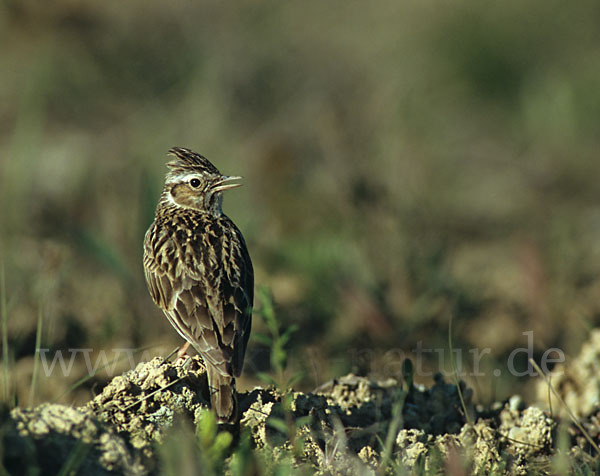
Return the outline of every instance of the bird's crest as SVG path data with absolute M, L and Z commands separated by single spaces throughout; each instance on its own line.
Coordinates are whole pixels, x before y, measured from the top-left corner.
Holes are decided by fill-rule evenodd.
M 166 164 L 174 172 L 180 171 L 183 172 L 198 171 L 213 174 L 221 175 L 219 171 L 208 159 L 201 155 L 186 148 L 174 147 L 169 150 L 169 155 L 172 155 L 176 159 Z

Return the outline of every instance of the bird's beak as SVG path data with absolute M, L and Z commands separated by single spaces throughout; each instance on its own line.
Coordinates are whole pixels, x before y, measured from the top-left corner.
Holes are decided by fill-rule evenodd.
M 243 178 L 239 176 L 222 176 L 212 187 L 212 191 L 218 192 L 231 189 L 236 188 L 243 185 L 240 183 L 229 183 L 235 180 L 240 180 Z

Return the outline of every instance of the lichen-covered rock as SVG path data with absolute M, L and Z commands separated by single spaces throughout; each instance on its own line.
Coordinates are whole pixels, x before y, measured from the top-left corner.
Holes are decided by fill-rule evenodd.
M 552 435 L 557 423 L 538 407 L 528 407 L 521 412 L 508 407 L 500 413 L 500 420 L 501 422 L 499 430 L 501 434 L 507 441 L 507 447 L 511 453 L 521 459 L 527 458 L 539 454 L 546 453 L 551 447 L 553 439 Z
M 430 388 L 412 385 L 405 389 L 395 380 L 391 378 L 383 382 L 376 382 L 350 374 L 318 387 L 315 392 L 325 396 L 331 408 L 339 408 L 341 420 L 350 425 L 357 419 L 363 423 L 370 418 L 372 422 L 389 420 L 392 414 L 393 406 L 397 404 L 402 406 L 402 418 L 404 429 L 422 429 L 426 432 L 436 434 L 457 433 L 465 422 L 465 407 L 469 417 L 474 418 L 475 411 L 472 401 L 472 391 L 461 382 L 462 402 L 456 385 L 445 382 L 440 373 L 435 376 L 434 385 Z
M 401 430 L 396 438 L 399 460 L 407 469 L 421 464 L 425 470 L 430 470 L 434 462 L 439 461 L 441 455 L 442 460 L 448 460 L 454 452 L 460 454 L 475 473 L 487 474 L 497 472 L 509 474 L 527 474 L 529 464 L 541 455 L 545 455 L 547 461 L 552 451 L 553 433 L 557 423 L 538 408 L 530 407 L 520 410 L 516 399 L 512 399 L 497 416 L 501 426 L 496 430 L 496 423 L 491 420 L 479 419 L 475 423 L 463 425 L 458 434 L 447 433 L 440 435 L 429 434 L 422 430 Z
M 466 425 L 462 428 L 460 434 L 456 437 L 465 454 L 466 459 L 471 462 L 472 467 L 476 470 L 474 473 L 486 474 L 503 473 L 498 471 L 503 466 L 502 448 L 497 437 L 497 431 L 495 428 L 494 422 L 489 420 L 480 419 L 474 423 Z
M 124 439 L 109 428 L 102 425 L 88 411 L 55 404 L 43 404 L 33 409 L 16 408 L 11 411 L 3 426 L 4 467 L 12 474 L 24 474 L 30 471 L 36 472 L 43 468 L 43 474 L 58 474 L 70 464 L 72 470 L 79 474 L 100 475 L 116 472 L 128 475 L 140 475 L 147 474 L 147 469 L 143 463 L 143 458 L 129 447 Z
M 365 446 L 359 451 L 358 456 L 360 460 L 368 465 L 373 469 L 376 469 L 379 463 L 380 454 L 370 446 Z
M 421 430 L 402 430 L 396 438 L 397 454 L 400 463 L 406 468 L 413 468 L 420 465 L 427 471 L 431 470 L 433 465 L 439 465 L 440 460 L 446 460 L 452 455 L 460 454 L 477 472 L 488 474 L 501 459 L 499 451 L 494 442 L 494 433 L 490 426 L 490 422 L 481 420 L 474 424 L 464 425 L 458 434 L 431 435 Z
M 153 458 L 153 444 L 160 440 L 164 433 L 172 424 L 175 413 L 181 412 L 187 414 L 193 421 L 199 409 L 207 408 L 208 396 L 203 394 L 208 389 L 204 368 L 199 357 L 194 357 L 185 367 L 181 362 L 171 363 L 157 357 L 150 361 L 138 364 L 135 369 L 115 378 L 104 388 L 102 392 L 84 407 L 95 415 L 101 421 L 111 426 L 120 433 L 126 433 L 132 446 L 141 451 L 149 458 Z
M 525 406 L 518 396 L 483 413 L 476 412 L 472 400 L 473 393 L 464 384 L 452 385 L 438 375 L 432 387 L 414 386 L 408 378 L 403 386 L 393 379 L 377 383 L 363 377 L 348 375 L 321 386 L 315 393 L 283 392 L 274 388 L 259 388 L 239 394 L 240 438 L 258 455 L 264 470 L 301 466 L 316 474 L 379 474 L 421 468 L 432 473 L 438 473 L 454 466 L 479 474 L 526 474 L 529 465 L 548 466 L 555 457 L 555 420 L 538 408 Z M 160 472 L 166 454 L 177 451 L 178 422 L 200 429 L 205 421 L 208 398 L 206 375 L 198 357 L 187 366 L 155 358 L 112 380 L 97 397 L 81 408 L 45 404 L 33 409 L 18 409 L 0 414 L 3 419 L 4 466 L 10 469 L 50 467 L 56 473 L 61 471 L 66 461 L 71 461 L 82 474 L 107 474 L 111 472 L 134 475 Z M 231 440 L 224 446 L 198 442 L 192 429 L 185 437 L 191 455 L 204 450 L 204 463 L 228 448 Z M 585 450 L 574 454 L 571 448 L 570 453 L 587 465 Z M 222 459 L 214 465 L 224 469 L 226 463 Z M 170 442 L 168 453 L 156 450 L 168 446 L 165 441 Z
M 427 434 L 422 430 L 410 429 L 412 430 L 401 430 L 396 437 L 397 454 L 401 462 L 407 467 L 412 468 L 419 464 L 420 460 L 426 458 L 428 453 L 429 444 L 433 436 Z
M 590 332 L 589 340 L 582 346 L 579 355 L 566 363 L 557 365 L 552 371 L 550 382 L 570 410 L 579 418 L 588 416 L 600 407 L 600 329 L 595 329 Z M 537 383 L 536 391 L 538 403 L 544 408 L 552 408 L 553 412 L 565 417 L 567 413 L 564 407 L 549 389 L 547 383 L 541 378 Z

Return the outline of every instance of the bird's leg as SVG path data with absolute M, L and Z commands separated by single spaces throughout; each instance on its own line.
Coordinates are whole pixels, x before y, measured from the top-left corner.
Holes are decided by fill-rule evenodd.
M 190 343 L 189 342 L 185 342 L 181 347 L 177 353 L 177 357 L 176 361 L 178 361 L 181 359 L 185 359 L 187 356 L 187 351 L 190 345 Z

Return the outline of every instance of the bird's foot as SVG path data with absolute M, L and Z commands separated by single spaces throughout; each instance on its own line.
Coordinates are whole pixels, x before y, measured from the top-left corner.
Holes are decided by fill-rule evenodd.
M 175 364 L 180 365 L 181 365 L 187 361 L 190 357 L 187 355 L 187 351 L 191 343 L 187 342 L 186 343 L 182 345 L 180 349 L 178 350 L 177 355 L 175 360 Z

